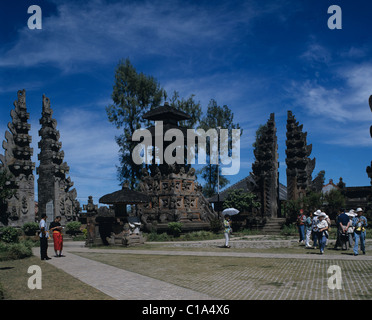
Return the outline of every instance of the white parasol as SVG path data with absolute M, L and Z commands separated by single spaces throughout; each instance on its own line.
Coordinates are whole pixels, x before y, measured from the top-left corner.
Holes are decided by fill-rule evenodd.
M 222 212 L 222 215 L 228 215 L 230 216 L 235 215 L 239 213 L 239 210 L 238 210 L 234 208 L 226 208 L 228 209 L 224 209 Z

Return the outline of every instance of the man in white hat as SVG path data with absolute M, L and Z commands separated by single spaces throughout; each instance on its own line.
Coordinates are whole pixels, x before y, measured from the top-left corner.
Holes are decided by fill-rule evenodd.
M 352 222 L 352 226 L 356 229 L 354 229 L 355 242 L 353 252 L 354 250 L 354 256 L 358 256 L 358 246 L 359 240 L 361 245 L 360 245 L 362 253 L 365 254 L 365 246 L 366 228 L 368 225 L 366 217 L 362 215 L 363 213 L 363 209 L 361 208 L 357 208 L 356 211 L 357 216 L 353 218 Z
M 322 212 L 318 215 L 318 219 L 319 221 L 317 225 L 318 230 L 318 234 L 320 253 L 322 254 L 324 253 L 324 249 L 328 238 L 328 232 L 327 232 L 329 225 L 328 227 L 328 222 L 326 221 L 326 217 L 327 215 L 323 212 Z
M 319 221 L 318 219 L 318 215 L 322 212 L 319 209 L 315 211 L 313 215 L 312 226 L 313 245 L 314 250 L 315 249 L 317 248 L 318 234 L 318 230 L 317 225 Z

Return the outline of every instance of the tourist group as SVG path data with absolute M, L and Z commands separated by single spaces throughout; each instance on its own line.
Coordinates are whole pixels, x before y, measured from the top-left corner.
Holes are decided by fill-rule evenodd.
M 340 209 L 336 218 L 337 237 L 334 249 L 340 247 L 344 250 L 353 247 L 353 253 L 356 257 L 359 253 L 359 242 L 360 244 L 360 249 L 364 255 L 365 253 L 366 226 L 368 226 L 367 219 L 363 214 L 363 209 L 361 208 L 347 212 L 344 208 Z M 297 218 L 297 224 L 300 238 L 299 242 L 305 244 L 306 248 L 312 248 L 316 249 L 319 245 L 320 254 L 323 254 L 325 248 L 328 243 L 329 233 L 331 226 L 331 221 L 328 215 L 320 210 L 317 210 L 313 213 L 309 212 L 305 215 L 302 208 Z M 309 244 L 312 239 L 312 245 Z

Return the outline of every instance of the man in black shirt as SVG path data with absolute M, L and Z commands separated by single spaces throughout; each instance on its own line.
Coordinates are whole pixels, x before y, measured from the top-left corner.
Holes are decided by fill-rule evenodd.
M 350 219 L 348 215 L 344 212 L 339 215 L 337 220 L 338 226 L 338 231 L 341 244 L 343 250 L 346 250 L 347 248 L 347 244 L 348 236 L 347 231 L 350 223 Z
M 50 224 L 49 229 L 53 234 L 54 247 L 55 253 L 55 257 L 64 257 L 62 254 L 63 244 L 62 227 L 60 223 L 61 219 L 61 217 L 59 216 L 57 216 L 54 221 Z M 59 250 L 59 255 L 58 253 Z

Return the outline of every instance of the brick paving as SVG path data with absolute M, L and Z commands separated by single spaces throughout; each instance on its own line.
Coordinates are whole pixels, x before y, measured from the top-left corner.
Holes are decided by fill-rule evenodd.
M 201 300 L 218 299 L 249 300 L 319 300 L 349 300 L 372 299 L 372 255 L 361 255 L 357 257 L 343 254 L 323 255 L 303 253 L 279 254 L 273 253 L 235 252 L 224 249 L 218 251 L 156 250 L 132 249 L 128 250 L 108 249 L 93 249 L 85 248 L 81 242 L 65 242 L 64 258 L 54 258 L 48 262 L 93 287 L 116 299 L 153 300 Z M 166 271 L 160 276 L 151 274 L 151 269 L 146 276 L 104 264 L 78 255 L 78 253 L 93 253 L 131 255 L 188 256 L 204 257 L 241 258 L 241 263 L 229 267 L 228 271 L 220 270 L 191 274 L 180 274 L 176 277 L 168 276 Z M 342 271 L 342 290 L 328 288 L 328 280 L 330 276 L 327 272 L 330 265 L 338 265 Z M 260 258 L 260 265 L 250 263 Z M 34 255 L 40 255 L 36 247 Z M 217 243 L 212 241 L 209 245 Z
M 203 300 L 218 299 L 208 295 L 148 277 L 132 272 L 121 269 L 73 254 L 72 251 L 76 250 L 70 241 L 64 244 L 64 250 L 63 254 L 67 257 L 57 258 L 53 258 L 47 262 L 91 286 L 118 300 L 169 300 L 173 299 L 180 300 L 193 300 L 191 299 Z M 34 255 L 39 255 L 39 248 L 34 248 Z M 85 251 L 83 247 L 77 251 Z

